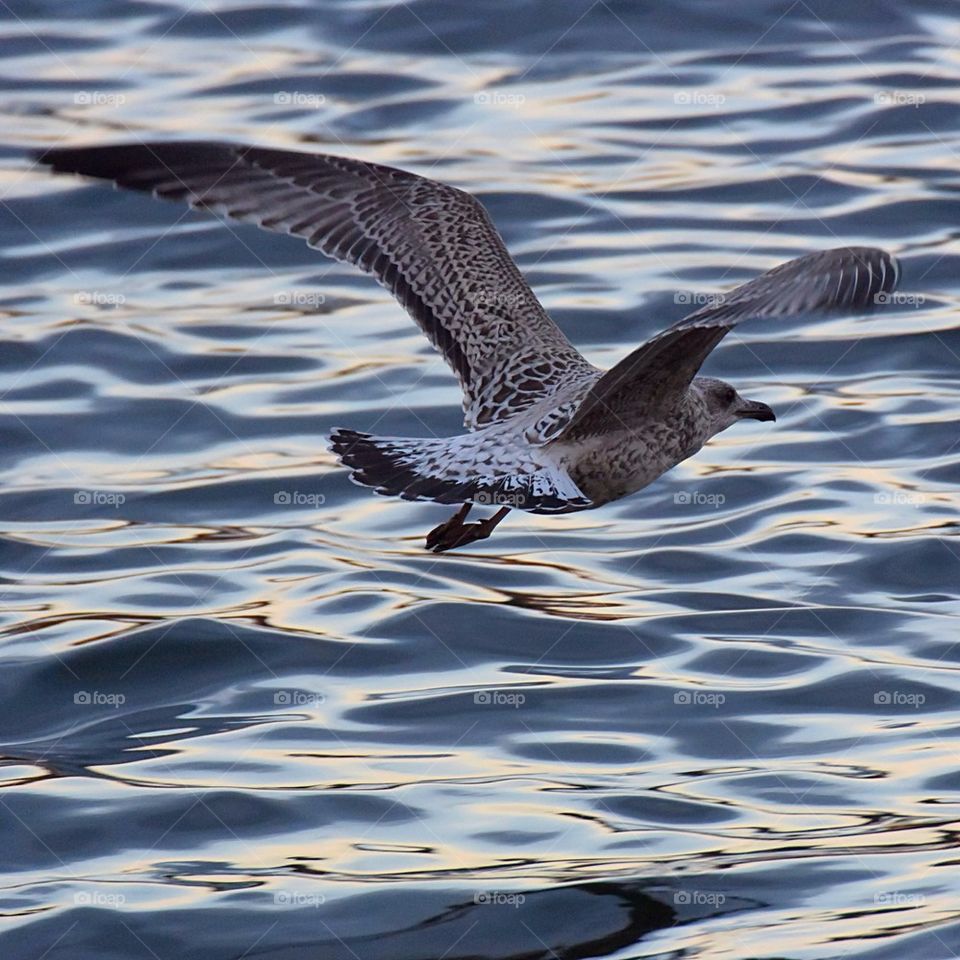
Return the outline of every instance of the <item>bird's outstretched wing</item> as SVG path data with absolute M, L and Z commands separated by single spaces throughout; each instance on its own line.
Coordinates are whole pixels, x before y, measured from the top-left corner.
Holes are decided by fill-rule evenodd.
M 725 294 L 713 298 L 711 303 L 686 317 L 642 345 L 601 376 L 568 422 L 552 434 L 568 438 L 583 432 L 605 432 L 622 426 L 620 412 L 647 399 L 650 407 L 669 402 L 688 386 L 711 351 L 728 332 L 743 321 L 760 318 L 870 309 L 896 288 L 900 273 L 898 262 L 888 253 L 878 248 L 850 247 L 817 252 L 787 262 Z
M 465 425 L 470 428 L 504 419 L 542 398 L 570 376 L 594 371 L 545 312 L 514 263 L 480 202 L 454 187 L 389 167 L 341 157 L 201 141 L 148 143 L 53 149 L 38 154 L 37 159 L 55 170 L 111 180 L 119 186 L 139 190 L 304 238 L 310 246 L 373 275 L 404 306 L 456 373 L 464 393 Z

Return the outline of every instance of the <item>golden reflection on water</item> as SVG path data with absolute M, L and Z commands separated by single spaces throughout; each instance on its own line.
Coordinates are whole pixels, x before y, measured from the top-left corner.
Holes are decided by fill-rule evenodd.
M 950 879 L 956 854 L 955 587 L 954 384 L 922 351 L 933 336 L 948 357 L 957 296 L 938 289 L 920 309 L 740 331 L 710 360 L 711 370 L 770 398 L 782 416 L 775 429 L 731 431 L 642 495 L 595 513 L 558 518 L 512 516 L 488 543 L 441 558 L 423 553 L 423 534 L 441 519 L 436 508 L 380 499 L 349 486 L 322 443 L 332 421 L 365 430 L 391 414 L 423 435 L 456 422 L 457 388 L 402 312 L 385 294 L 301 253 L 262 269 L 238 258 L 248 240 L 199 219 L 126 222 L 114 196 L 115 227 L 103 223 L 89 191 L 58 199 L 70 235 L 17 241 L 7 254 L 42 261 L 43 298 L 4 313 L 12 341 L 43 349 L 57 336 L 112 336 L 170 362 L 201 357 L 267 357 L 269 372 L 156 377 L 160 364 L 129 371 L 103 361 L 98 347 L 37 373 L 38 385 L 77 380 L 86 393 L 14 396 L 9 407 L 24 420 L 76 417 L 81 434 L 103 402 L 114 419 L 96 443 L 25 454 L 14 490 L 35 513 L 5 523 L 3 631 L 11 673 L 37 660 L 26 686 L 90 662 L 89 690 L 147 635 L 179 668 L 148 651 L 127 688 L 128 710 L 71 713 L 74 678 L 43 688 L 39 727 L 9 746 L 0 785 L 8 797 L 25 788 L 123 824 L 160 795 L 163 828 L 200 801 L 263 802 L 262 832 L 164 834 L 154 850 L 103 850 L 37 874 L 42 889 L 74 872 L 128 889 L 130 911 L 209 906 L 209 893 L 262 886 L 283 895 L 292 877 L 332 898 L 378 885 L 469 886 L 564 889 L 582 880 L 654 884 L 672 911 L 675 891 L 714 881 L 726 905 L 677 922 L 642 948 L 674 955 L 826 956 L 956 918 Z M 890 121 L 871 96 L 892 65 L 873 63 L 867 38 L 821 63 L 718 64 L 689 49 L 564 81 L 478 58 L 346 51 L 267 32 L 241 60 L 218 42 L 174 36 L 70 55 L 78 76 L 149 75 L 119 109 L 54 105 L 23 120 L 35 143 L 210 135 L 356 155 L 434 174 L 486 195 L 545 303 L 599 362 L 610 362 L 683 311 L 670 297 L 679 290 L 719 292 L 744 275 L 817 245 L 877 241 L 901 251 L 919 289 L 933 258 L 960 252 L 950 225 L 902 203 L 946 196 L 938 178 L 956 168 L 942 136 L 846 133 L 850 121 Z M 110 442 L 124 403 L 191 403 L 225 426 L 147 453 Z M 321 109 L 270 113 L 273 93 L 320 67 L 339 77 L 364 72 L 433 83 L 377 102 L 331 90 Z M 75 489 L 123 487 L 129 500 L 113 517 L 70 514 Z M 45 173 L 0 170 L 4 192 L 40 203 L 52 190 Z M 925 47 L 924 75 L 952 81 L 960 53 L 932 40 Z M 77 285 L 96 282 L 128 297 L 115 312 L 77 306 Z M 475 93 L 522 88 L 527 100 L 513 112 L 475 109 Z M 317 509 L 280 511 L 272 497 L 293 485 L 325 494 Z M 728 100 L 718 108 L 679 110 L 673 88 L 699 86 Z M 303 312 L 276 305 L 279 290 L 321 290 L 323 307 Z M 927 695 L 924 709 L 880 710 L 877 690 Z M 719 508 L 678 510 L 675 494 L 695 490 L 726 495 Z M 473 697 L 491 692 L 528 698 L 522 709 L 484 712 Z M 676 694 L 724 694 L 726 710 L 681 710 Z M 164 237 L 153 261 L 106 261 Z M 221 627 L 218 662 L 200 670 L 210 625 Z M 825 192 L 791 196 L 792 176 L 822 179 Z M 291 705 L 274 699 L 289 690 L 323 693 L 323 702 Z M 217 85 L 267 80 L 266 93 L 212 92 Z M 892 890 L 924 890 L 924 902 L 878 901 Z M 93 264 L 80 278 L 56 267 L 71 255 Z M 303 797 L 330 803 L 298 821 L 292 811 Z M 811 108 L 800 123 L 778 120 L 779 105 Z M 187 240 L 224 260 L 190 263 Z M 938 102 L 956 104 L 960 96 L 948 85 L 935 87 Z M 48 60 L 34 74 L 63 78 L 62 66 Z M 64 905 L 41 892 L 42 910 Z

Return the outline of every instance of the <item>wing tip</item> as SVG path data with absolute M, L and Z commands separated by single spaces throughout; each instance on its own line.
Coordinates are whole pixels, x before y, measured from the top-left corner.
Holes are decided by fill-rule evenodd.
M 222 159 L 224 150 L 242 150 L 242 146 L 218 141 L 170 140 L 166 141 L 136 141 L 124 143 L 94 144 L 41 148 L 28 154 L 34 163 L 48 167 L 57 173 L 73 173 L 100 179 L 111 180 L 136 189 L 136 184 L 125 181 L 145 171 L 151 174 L 169 170 L 170 165 L 187 163 L 201 165 L 207 161 Z

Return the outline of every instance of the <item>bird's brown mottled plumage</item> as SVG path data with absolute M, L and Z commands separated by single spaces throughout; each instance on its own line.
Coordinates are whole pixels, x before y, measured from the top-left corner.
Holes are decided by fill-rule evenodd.
M 331 155 L 309 154 L 225 143 L 180 141 L 48 150 L 37 158 L 60 172 L 73 172 L 114 181 L 118 186 L 146 192 L 305 239 L 310 246 L 370 273 L 400 301 L 454 370 L 464 392 L 465 425 L 472 429 L 517 413 L 566 380 L 594 371 L 548 316 L 513 261 L 481 204 L 462 190 L 391 167 Z
M 588 363 L 550 319 L 523 278 L 479 201 L 453 187 L 390 167 L 340 157 L 213 142 L 154 143 L 50 149 L 37 157 L 58 171 L 80 173 L 304 238 L 310 246 L 370 273 L 398 299 L 449 363 L 463 388 L 466 434 L 444 439 L 384 438 L 342 429 L 331 433 L 332 448 L 357 481 L 388 495 L 447 503 L 505 505 L 541 514 L 591 508 L 639 489 L 696 451 L 712 436 L 739 418 L 774 419 L 768 406 L 741 398 L 727 383 L 697 376 L 704 359 L 726 334 L 744 320 L 839 310 L 865 310 L 896 287 L 900 268 L 886 251 L 864 247 L 841 248 L 802 256 L 734 289 L 647 341 L 606 372 Z M 490 533 L 468 534 L 459 515 L 446 525 L 438 550 Z

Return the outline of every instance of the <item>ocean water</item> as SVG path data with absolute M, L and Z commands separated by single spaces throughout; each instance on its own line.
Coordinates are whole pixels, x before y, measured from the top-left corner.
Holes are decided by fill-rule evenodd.
M 960 328 L 960 18 L 941 2 L 770 0 L 665 2 L 280 0 L 8 0 L 0 6 L 0 746 L 0 956 L 7 960 L 558 958 L 948 958 L 960 953 L 960 598 Z M 461 430 L 457 384 L 401 309 L 373 282 L 292 240 L 33 167 L 30 149 L 149 138 L 211 138 L 348 154 L 442 178 L 480 196 L 545 306 L 588 358 L 606 366 L 710 296 L 807 250 L 850 244 L 881 244 L 903 260 L 902 297 L 872 316 L 741 326 L 705 367 L 778 410 L 778 423 L 743 423 L 640 494 L 596 511 L 562 517 L 511 515 L 490 540 L 441 557 L 423 552 L 422 539 L 451 509 L 379 498 L 349 482 L 322 442 L 335 425 L 418 437 Z

